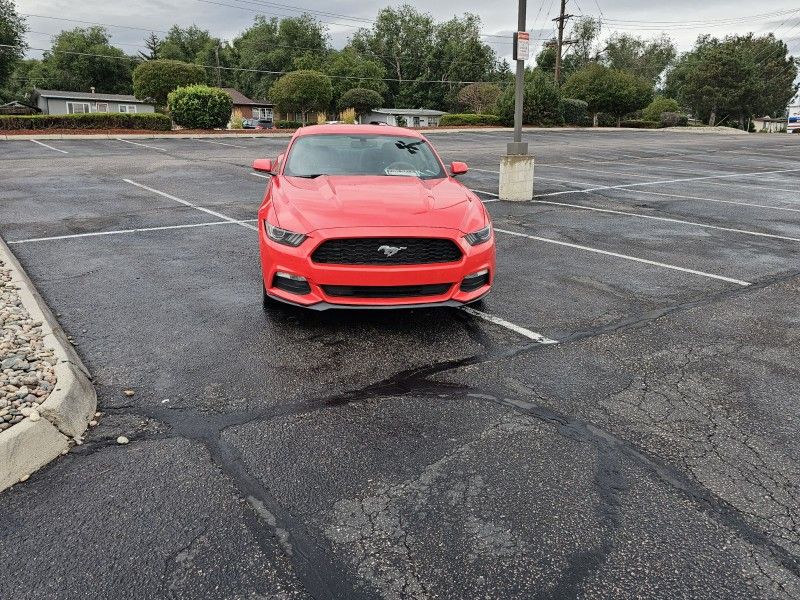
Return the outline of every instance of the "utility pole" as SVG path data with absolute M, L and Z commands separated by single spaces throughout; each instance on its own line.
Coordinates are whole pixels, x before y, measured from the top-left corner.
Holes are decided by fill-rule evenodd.
M 222 88 L 221 74 L 219 54 L 219 43 L 215 48 L 216 67 L 217 83 L 217 87 Z
M 564 40 L 564 30 L 566 21 L 575 15 L 571 15 L 565 14 L 567 0 L 561 0 L 559 17 L 552 20 L 558 22 L 557 31 L 558 29 L 555 65 L 555 82 L 557 86 L 560 86 L 561 76 L 562 60 Z

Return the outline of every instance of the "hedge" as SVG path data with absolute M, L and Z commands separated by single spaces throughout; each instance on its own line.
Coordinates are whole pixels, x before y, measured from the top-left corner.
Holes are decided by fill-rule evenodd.
M 233 103 L 230 95 L 222 89 L 203 85 L 192 85 L 178 88 L 168 94 L 168 102 L 171 115 L 176 124 L 189 129 L 202 129 L 223 128 L 227 126 L 231 116 Z
M 569 98 L 563 98 L 561 107 L 564 123 L 568 125 L 581 126 L 591 125 L 591 120 L 588 111 L 588 103 L 582 100 Z
M 662 127 L 688 126 L 688 119 L 687 115 L 682 114 L 675 112 L 663 112 L 660 116 L 660 123 Z
M 661 127 L 661 123 L 657 121 L 652 121 L 637 119 L 635 120 L 630 120 L 622 121 L 620 124 L 621 127 L 629 128 L 652 129 L 657 129 Z
M 85 114 L 50 115 L 20 115 L 0 116 L 0 130 L 10 131 L 15 130 L 78 129 L 139 129 L 144 130 L 167 131 L 171 130 L 171 119 L 165 115 L 153 113 L 138 113 L 134 114 L 116 113 L 91 113 Z
M 498 116 L 486 114 L 445 114 L 440 119 L 440 126 L 473 125 L 497 125 L 501 122 Z
M 297 129 L 303 126 L 302 122 L 296 121 L 282 120 L 278 120 L 276 126 L 279 129 Z

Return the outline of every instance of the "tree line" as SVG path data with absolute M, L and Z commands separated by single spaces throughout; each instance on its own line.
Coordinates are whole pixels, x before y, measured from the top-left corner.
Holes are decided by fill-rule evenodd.
M 134 56 L 114 46 L 104 26 L 82 27 L 58 33 L 40 59 L 24 59 L 26 23 L 16 14 L 12 0 L 0 0 L 0 43 L 14 47 L 0 49 L 0 100 L 27 99 L 33 87 L 113 93 L 134 93 L 134 70 L 141 61 L 172 61 L 195 66 L 187 82 L 235 88 L 253 99 L 283 99 L 290 104 L 303 94 L 318 101 L 309 110 L 339 111 L 343 98 L 401 108 L 431 108 L 451 112 L 487 113 L 507 122 L 513 107 L 513 76 L 509 64 L 482 38 L 480 17 L 468 13 L 442 22 L 408 5 L 381 9 L 372 25 L 356 31 L 342 49 L 332 48 L 326 26 L 309 15 L 279 18 L 255 17 L 253 24 L 229 43 L 200 28 L 172 26 L 166 33 L 150 33 L 144 40 L 144 49 Z M 568 36 L 571 42 L 563 58 L 560 81 L 555 81 L 555 41 L 547 42 L 526 71 L 525 116 L 527 123 L 570 122 L 573 111 L 584 106 L 594 123 L 618 122 L 625 116 L 636 116 L 655 99 L 670 99 L 683 111 L 713 124 L 724 121 L 742 124 L 753 115 L 781 116 L 797 87 L 798 60 L 788 54 L 787 45 L 772 34 L 730 36 L 720 39 L 702 35 L 691 50 L 680 54 L 666 34 L 650 39 L 616 33 L 601 38 L 601 21 L 584 16 L 574 21 Z M 155 98 L 163 104 L 168 89 Z

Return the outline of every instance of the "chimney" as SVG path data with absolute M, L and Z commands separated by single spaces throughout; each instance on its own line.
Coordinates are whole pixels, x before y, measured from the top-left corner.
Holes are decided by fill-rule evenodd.
M 95 94 L 95 88 L 93 85 L 90 89 L 92 94 Z

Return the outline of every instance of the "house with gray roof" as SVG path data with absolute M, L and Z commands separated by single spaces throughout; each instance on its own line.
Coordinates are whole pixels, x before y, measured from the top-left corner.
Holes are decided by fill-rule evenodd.
M 109 94 L 96 92 L 92 87 L 90 92 L 82 92 L 36 89 L 32 92 L 34 101 L 43 114 L 55 115 L 93 113 L 155 113 L 155 107 L 153 103 L 142 101 L 131 95 Z
M 363 124 L 377 124 L 384 123 L 388 125 L 396 126 L 402 123 L 407 127 L 438 127 L 441 116 L 447 114 L 446 112 L 429 109 L 408 109 L 386 108 L 375 108 L 369 113 L 361 116 L 360 121 Z

